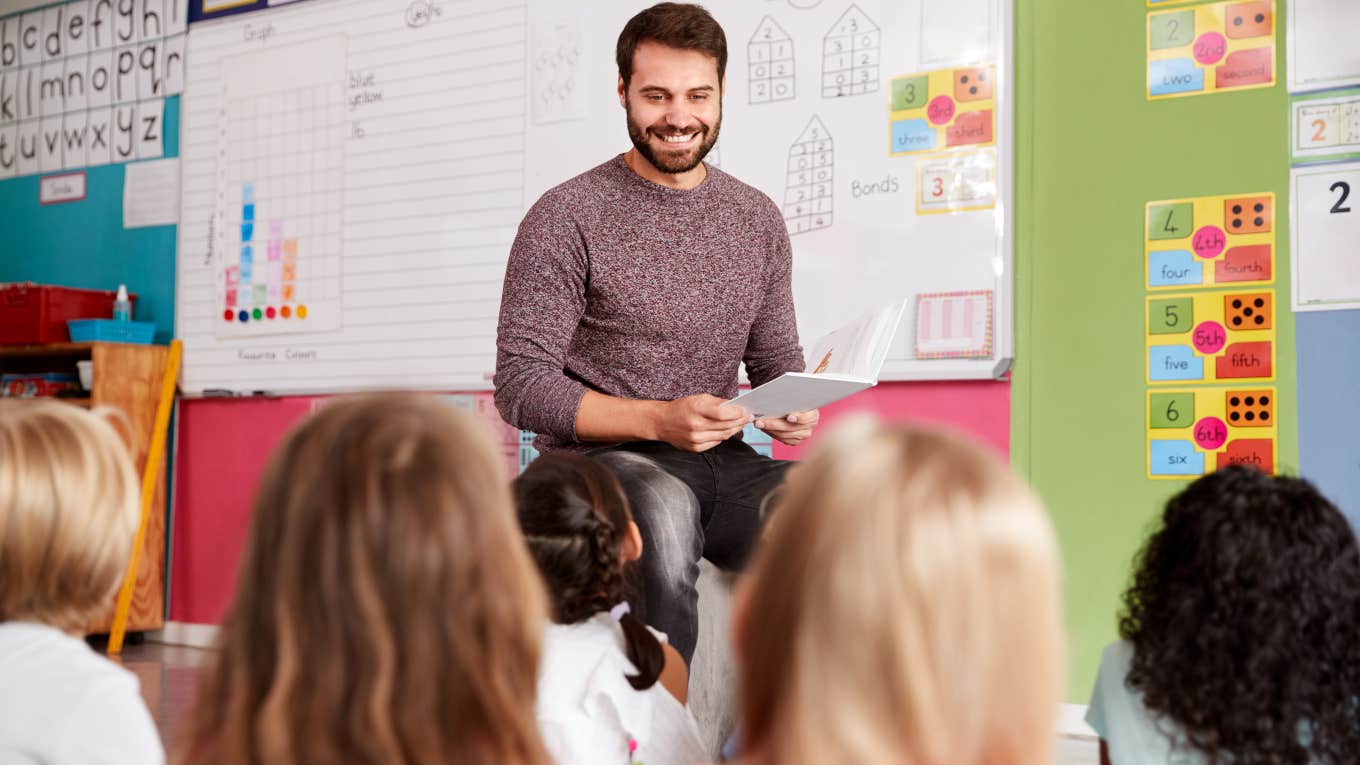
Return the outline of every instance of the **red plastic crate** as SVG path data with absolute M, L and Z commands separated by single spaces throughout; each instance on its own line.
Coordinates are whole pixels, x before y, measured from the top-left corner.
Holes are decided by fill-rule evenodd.
M 116 292 L 43 285 L 28 283 L 0 284 L 0 344 L 31 344 L 69 341 L 69 335 L 66 320 L 74 319 L 111 317 Z M 135 308 L 135 295 L 128 295 Z

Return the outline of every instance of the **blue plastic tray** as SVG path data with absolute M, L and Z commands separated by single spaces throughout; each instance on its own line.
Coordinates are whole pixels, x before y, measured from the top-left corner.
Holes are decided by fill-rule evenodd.
M 151 344 L 155 330 L 155 324 L 150 322 L 124 321 L 109 319 L 83 319 L 79 320 L 68 320 L 67 324 L 72 342 L 113 342 L 143 344 Z

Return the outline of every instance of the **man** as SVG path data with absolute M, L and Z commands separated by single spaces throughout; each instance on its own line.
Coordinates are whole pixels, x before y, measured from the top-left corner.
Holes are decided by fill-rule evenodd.
M 759 532 L 764 499 L 781 481 L 787 464 L 759 456 L 739 438 L 752 415 L 725 401 L 736 394 L 738 365 L 744 361 L 753 386 L 803 367 L 791 293 L 791 248 L 780 211 L 767 196 L 701 161 L 718 139 L 726 57 L 725 33 L 708 13 L 696 5 L 662 3 L 640 13 L 626 24 L 617 45 L 619 95 L 633 149 L 545 193 L 522 221 L 507 267 L 498 331 L 495 403 L 507 422 L 536 433 L 538 448 L 585 450 L 611 467 L 625 489 L 644 540 L 642 567 L 647 622 L 662 630 L 689 664 L 697 637 L 697 575 L 701 556 L 728 570 L 742 566 Z M 787 445 L 808 438 L 819 416 L 815 411 L 758 420 L 754 424 Z

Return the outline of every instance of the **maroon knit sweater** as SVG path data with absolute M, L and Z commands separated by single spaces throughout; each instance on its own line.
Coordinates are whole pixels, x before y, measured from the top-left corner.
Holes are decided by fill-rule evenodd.
M 619 156 L 546 192 L 525 215 L 509 256 L 498 325 L 495 401 L 502 416 L 513 425 L 539 434 L 536 444 L 542 450 L 584 447 L 576 439 L 574 418 L 586 389 L 630 399 L 670 400 L 703 392 L 726 398 L 736 395 L 738 363 L 744 361 L 753 386 L 803 367 L 791 293 L 791 249 L 779 208 L 764 194 L 713 167 L 699 186 L 687 191 L 660 186 L 635 174 Z

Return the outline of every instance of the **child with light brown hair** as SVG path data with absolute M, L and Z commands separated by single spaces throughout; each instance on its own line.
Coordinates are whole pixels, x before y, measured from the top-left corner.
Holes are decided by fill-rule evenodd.
M 151 765 L 165 761 L 158 733 L 142 699 L 135 676 L 92 651 L 81 638 L 86 623 L 109 607 L 130 557 L 139 518 L 137 481 L 124 442 L 101 416 L 56 401 L 0 400 L 0 763 L 121 763 Z
M 743 727 L 742 765 L 839 765 L 843 763 L 896 763 L 900 765 L 1049 765 L 1062 675 L 1063 641 L 1060 622 L 1058 553 L 1050 523 L 1038 500 L 999 458 L 967 440 L 941 431 L 860 420 L 839 427 L 791 472 L 749 576 L 739 589 L 733 630 L 740 667 L 739 705 Z
M 489 438 L 473 417 L 432 397 L 409 395 L 365 395 L 331 403 L 293 431 L 275 453 L 259 490 L 235 597 L 219 637 L 220 653 L 200 695 L 182 761 L 196 765 L 343 763 L 350 765 L 458 764 L 473 765 L 545 765 L 548 760 L 535 725 L 534 702 L 542 633 L 549 621 L 545 594 L 516 523 L 507 478 Z

